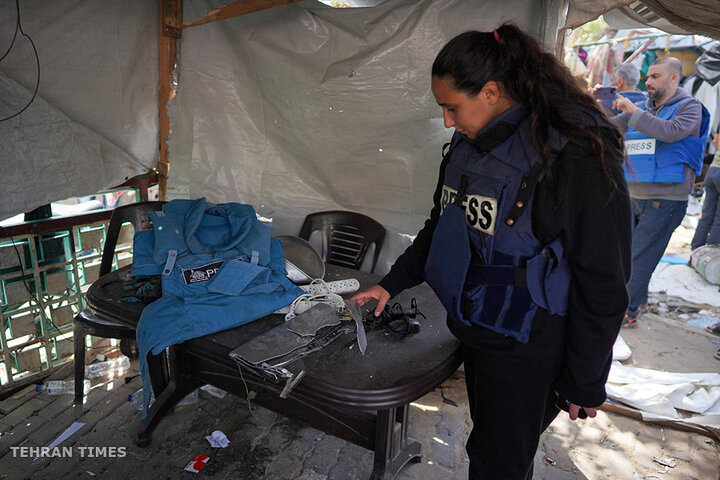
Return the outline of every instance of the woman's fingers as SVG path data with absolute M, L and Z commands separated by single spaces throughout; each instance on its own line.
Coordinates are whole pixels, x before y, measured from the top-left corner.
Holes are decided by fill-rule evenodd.
M 376 285 L 368 289 L 353 296 L 350 300 L 355 301 L 361 306 L 371 300 L 377 300 L 378 304 L 374 312 L 375 316 L 379 316 L 382 312 L 386 304 L 390 297 L 389 293 L 382 287 L 378 285 Z

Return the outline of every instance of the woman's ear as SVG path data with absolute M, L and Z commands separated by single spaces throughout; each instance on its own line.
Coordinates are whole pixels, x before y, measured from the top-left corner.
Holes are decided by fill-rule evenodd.
M 499 84 L 495 81 L 489 81 L 481 88 L 480 95 L 484 97 L 483 99 L 490 105 L 494 105 L 500 97 L 500 89 Z

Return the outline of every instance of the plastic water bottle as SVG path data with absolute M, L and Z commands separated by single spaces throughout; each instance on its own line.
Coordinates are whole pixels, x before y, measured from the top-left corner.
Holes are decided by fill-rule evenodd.
M 143 409 L 144 392 L 142 387 L 135 392 L 131 395 L 128 395 L 128 399 L 139 412 Z M 151 406 L 155 399 L 153 392 L 151 392 L 150 399 L 150 404 Z
M 201 386 L 200 389 L 207 392 L 213 396 L 218 398 L 222 398 L 226 396 L 227 394 L 228 393 L 223 390 L 208 384 Z
M 96 363 L 85 366 L 85 378 L 94 378 L 102 376 L 115 376 L 120 375 L 130 368 L 130 361 L 128 357 L 123 355 L 114 359 Z
M 50 395 L 71 394 L 75 394 L 75 383 L 73 379 L 69 381 L 48 381 L 41 385 L 37 385 L 34 389 L 38 392 L 44 392 Z M 89 393 L 91 385 L 90 380 L 83 380 L 83 393 L 85 394 Z

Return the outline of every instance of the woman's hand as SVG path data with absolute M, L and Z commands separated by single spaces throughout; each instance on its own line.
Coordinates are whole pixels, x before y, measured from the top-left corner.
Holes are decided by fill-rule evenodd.
M 372 287 L 351 297 L 350 301 L 355 301 L 361 306 L 369 301 L 374 299 L 378 301 L 374 314 L 376 317 L 380 316 L 387 302 L 390 298 L 390 294 L 382 287 L 378 285 Z
M 556 396 L 555 405 L 558 409 L 563 410 L 567 412 L 571 420 L 575 420 L 580 418 L 580 414 L 581 408 L 586 415 L 581 418 L 585 418 L 588 417 L 593 418 L 597 416 L 597 407 L 583 407 L 573 403 L 563 397 L 556 391 L 555 394 Z
M 571 420 L 576 420 L 579 414 L 580 408 L 583 408 L 589 418 L 594 418 L 597 416 L 597 408 L 585 407 L 581 407 L 573 403 L 570 403 L 568 413 Z

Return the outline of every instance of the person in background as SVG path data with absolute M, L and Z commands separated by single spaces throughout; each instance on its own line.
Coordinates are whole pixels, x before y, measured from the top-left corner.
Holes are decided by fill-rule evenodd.
M 704 177 L 704 186 L 705 192 L 701 214 L 695 233 L 691 242 L 691 248 L 694 250 L 704 245 L 716 245 L 720 244 L 720 208 L 718 208 L 718 201 L 720 193 L 720 131 L 715 133 L 713 140 L 716 150 L 712 161 Z M 720 336 L 720 322 L 706 328 L 709 332 Z M 714 358 L 720 360 L 720 348 L 714 353 Z
M 635 103 L 647 100 L 647 94 L 637 89 L 637 86 L 640 80 L 640 71 L 636 65 L 629 63 L 624 63 L 615 67 L 611 75 L 610 87 L 617 87 L 617 93 Z M 603 103 L 610 111 L 612 116 L 622 113 L 622 111 L 612 107 L 612 101 L 608 104 Z
M 718 209 L 718 198 L 720 194 L 720 147 L 718 147 L 718 141 L 720 137 L 720 131 L 714 134 L 713 142 L 717 150 L 707 171 L 704 178 L 704 186 L 705 192 L 701 214 L 695 233 L 691 242 L 691 248 L 694 250 L 706 244 L 711 245 L 720 244 L 720 209 Z
M 651 276 L 666 248 L 673 232 L 681 223 L 687 208 L 688 196 L 692 190 L 696 174 L 700 174 L 709 126 L 709 112 L 700 102 L 678 87 L 682 74 L 682 65 L 675 57 L 663 57 L 649 66 L 647 82 L 648 101 L 635 103 L 619 94 L 612 106 L 624 112 L 611 118 L 625 132 L 625 143 L 629 164 L 624 167 L 633 204 L 632 271 L 628 288 L 630 301 L 622 327 L 637 328 L 637 316 L 647 310 L 648 287 Z
M 400 256 L 379 284 L 352 297 L 361 304 L 376 300 L 375 313 L 378 317 L 391 297 L 426 280 L 446 308 L 448 327 L 461 342 L 472 427 L 467 443 L 470 479 L 531 480 L 539 437 L 563 408 L 572 420 L 594 415 L 606 398 L 605 386 L 612 358 L 612 351 L 628 302 L 626 284 L 630 271 L 631 211 L 623 170 L 622 135 L 562 64 L 516 26 L 506 24 L 491 32 L 467 31 L 446 43 L 432 65 L 431 89 L 442 110 L 445 126 L 456 129 L 442 160 L 430 216 L 410 247 Z
M 610 85 L 618 87 L 618 93 L 634 102 L 646 100 L 647 94 L 637 89 L 637 86 L 640 80 L 640 71 L 638 67 L 631 63 L 624 63 L 615 67 L 611 77 Z

